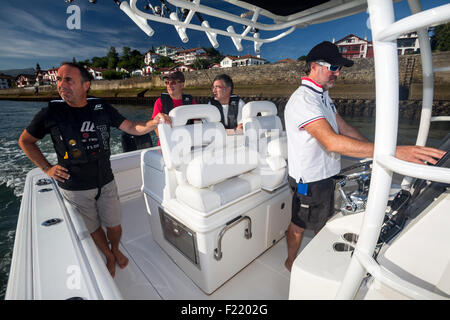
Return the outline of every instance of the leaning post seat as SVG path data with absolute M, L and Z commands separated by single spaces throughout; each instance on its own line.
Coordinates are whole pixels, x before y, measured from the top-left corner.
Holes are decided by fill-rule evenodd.
M 261 176 L 262 182 L 262 188 L 269 191 L 272 191 L 285 184 L 287 175 L 287 138 L 280 119 L 277 115 L 277 109 L 274 103 L 269 101 L 252 101 L 245 105 L 242 112 L 245 143 L 251 150 L 258 150 L 259 165 L 253 172 Z
M 203 213 L 210 213 L 251 194 L 260 190 L 261 186 L 261 178 L 256 173 L 250 173 L 258 166 L 258 156 L 256 151 L 244 146 L 240 146 L 233 148 L 226 148 L 226 131 L 220 120 L 220 114 L 215 106 L 203 104 L 185 105 L 172 109 L 169 114 L 172 121 L 172 126 L 165 124 L 159 124 L 158 128 L 161 144 L 162 155 L 166 168 L 176 179 L 175 186 L 171 187 L 176 191 L 170 195 L 186 205 Z M 189 119 L 202 119 L 193 124 L 186 124 Z

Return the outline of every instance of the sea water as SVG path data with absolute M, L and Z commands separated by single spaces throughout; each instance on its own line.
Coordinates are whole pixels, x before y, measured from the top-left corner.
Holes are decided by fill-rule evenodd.
M 17 143 L 21 133 L 39 110 L 48 104 L 44 102 L 31 102 L 0 100 L 0 299 L 4 299 L 11 261 L 19 209 L 27 172 L 36 167 L 24 154 Z M 146 106 L 115 105 L 119 112 L 130 120 L 147 120 L 151 117 L 153 106 Z M 418 122 L 400 121 L 399 125 L 398 144 L 414 144 L 418 129 Z M 374 138 L 375 119 L 365 118 L 344 118 L 348 122 L 354 126 L 373 142 Z M 450 131 L 450 123 L 431 123 L 431 127 L 427 145 L 437 147 L 441 139 Z M 44 139 L 38 142 L 39 147 L 50 162 L 55 164 L 56 158 L 50 136 L 47 135 Z M 121 138 L 121 132 L 113 127 L 111 133 L 111 144 L 112 154 L 122 153 Z M 156 136 L 152 133 L 152 141 L 156 141 Z

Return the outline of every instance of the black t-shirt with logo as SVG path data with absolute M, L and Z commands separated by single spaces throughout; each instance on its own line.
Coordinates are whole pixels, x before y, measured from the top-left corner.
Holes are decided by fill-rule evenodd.
M 107 161 L 100 166 L 95 162 L 89 162 L 84 164 L 70 165 L 61 164 L 69 170 L 70 178 L 63 183 L 57 182 L 61 188 L 69 190 L 85 190 L 97 188 L 100 180 L 102 186 L 110 182 L 114 179 L 109 158 Z M 100 141 L 94 128 L 91 111 L 86 107 L 77 108 L 68 106 L 66 103 L 61 103 L 58 107 L 65 108 L 64 112 L 70 113 L 70 118 L 73 119 L 73 128 L 80 131 L 84 147 L 87 151 L 97 149 Z M 49 117 L 49 107 L 45 107 L 38 112 L 26 129 L 29 134 L 38 139 L 41 139 L 51 132 Z M 118 128 L 126 118 L 121 115 L 113 106 L 103 103 L 104 112 L 108 115 L 110 125 L 114 127 Z

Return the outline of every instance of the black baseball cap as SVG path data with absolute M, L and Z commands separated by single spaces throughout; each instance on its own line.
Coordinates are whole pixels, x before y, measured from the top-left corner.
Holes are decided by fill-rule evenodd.
M 182 72 L 180 71 L 175 71 L 170 73 L 162 76 L 162 80 L 177 80 L 181 82 L 185 82 L 185 78 Z
M 312 48 L 308 54 L 306 58 L 306 62 L 323 61 L 327 62 L 333 65 L 345 66 L 346 67 L 351 67 L 354 63 L 353 61 L 342 57 L 336 45 L 328 41 L 324 41 Z

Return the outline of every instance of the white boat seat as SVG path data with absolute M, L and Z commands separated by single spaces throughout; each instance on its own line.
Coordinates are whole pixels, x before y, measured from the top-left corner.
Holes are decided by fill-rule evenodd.
M 258 151 L 259 163 L 258 167 L 252 172 L 261 175 L 263 189 L 271 191 L 286 183 L 287 171 L 287 139 L 280 119 L 277 115 L 277 109 L 274 103 L 267 101 L 254 101 L 246 104 L 243 109 L 244 136 L 245 134 L 246 144 L 250 149 Z
M 187 166 L 186 172 L 186 176 L 188 183 L 198 188 L 204 188 L 218 183 L 230 178 L 252 170 L 257 167 L 258 159 L 258 155 L 255 151 L 243 146 L 232 149 L 220 149 L 213 152 L 204 152 L 197 155 L 191 160 Z
M 166 168 L 175 174 L 177 185 L 175 191 L 176 199 L 197 210 L 204 212 L 214 210 L 261 188 L 261 178 L 249 172 L 253 170 L 258 166 L 258 156 L 257 151 L 244 146 L 240 146 L 233 148 L 226 148 L 226 131 L 220 120 L 220 114 L 216 107 L 211 105 L 187 105 L 172 109 L 169 114 L 172 120 L 172 126 L 165 124 L 157 125 L 160 137 L 162 154 Z M 189 119 L 200 119 L 203 121 L 190 125 L 185 125 Z
M 210 212 L 228 204 L 238 199 L 257 191 L 261 189 L 261 178 L 259 175 L 252 173 L 247 173 L 226 180 L 206 188 L 197 188 L 189 184 L 180 184 L 175 191 L 177 199 L 195 209 L 202 212 Z

